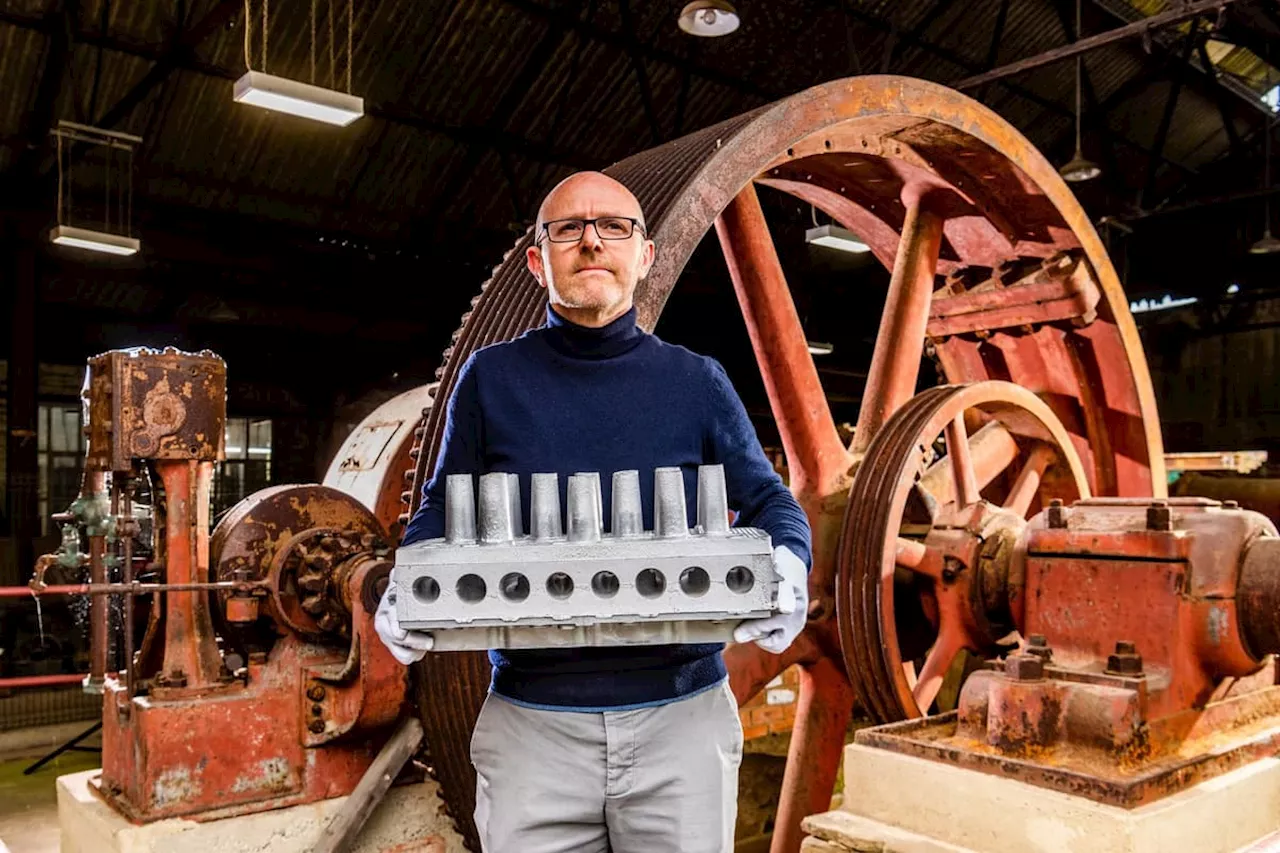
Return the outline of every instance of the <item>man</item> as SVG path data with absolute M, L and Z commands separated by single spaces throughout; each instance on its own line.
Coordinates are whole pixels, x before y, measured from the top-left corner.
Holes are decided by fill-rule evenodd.
M 461 370 L 448 408 L 441 452 L 421 507 L 406 529 L 405 544 L 443 536 L 445 476 L 452 473 L 516 472 L 527 508 L 532 473 L 591 471 L 600 472 L 603 519 L 610 518 L 611 472 L 635 468 L 641 472 L 645 527 L 652 528 L 652 471 L 665 465 L 683 467 L 690 511 L 695 505 L 697 465 L 723 463 L 729 500 L 739 525 L 760 527 L 771 533 L 780 580 L 779 608 L 784 614 L 739 625 L 734 638 L 781 653 L 804 626 L 811 536 L 806 517 L 768 462 L 728 377 L 716 362 L 643 332 L 635 325 L 634 290 L 655 259 L 638 201 L 622 184 L 598 172 L 572 175 L 552 190 L 540 208 L 527 267 L 548 294 L 547 324 L 515 340 L 476 351 Z M 471 755 L 478 774 L 476 820 L 487 853 L 669 853 L 724 853 L 732 849 L 742 734 L 735 701 L 728 688 L 721 644 L 490 652 L 494 679 L 471 742 Z M 385 598 L 376 620 L 381 637 L 403 663 L 420 659 L 431 646 L 431 636 L 399 629 L 391 602 Z

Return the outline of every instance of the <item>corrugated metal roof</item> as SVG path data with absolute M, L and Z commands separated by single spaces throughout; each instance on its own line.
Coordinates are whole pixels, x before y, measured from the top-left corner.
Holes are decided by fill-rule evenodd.
M 438 211 L 444 218 L 499 229 L 518 217 L 512 198 L 530 215 L 539 195 L 569 170 L 516 145 L 517 139 L 605 166 L 674 134 L 678 119 L 685 134 L 753 108 L 766 101 L 851 72 L 877 73 L 897 32 L 891 71 L 951 83 L 985 67 L 1000 0 L 900 3 L 893 0 L 859 0 L 847 16 L 836 0 L 741 0 L 742 28 L 731 38 L 694 41 L 675 28 L 680 0 L 629 0 L 635 43 L 625 36 L 620 0 L 357 0 L 354 4 L 352 87 L 372 108 L 414 119 L 390 123 L 369 117 L 341 130 L 232 103 L 230 82 L 245 70 L 243 13 L 216 0 L 191 0 L 184 22 L 176 19 L 180 3 L 85 0 L 80 11 L 81 40 L 71 52 L 71 69 L 54 108 L 54 116 L 92 121 L 131 91 L 180 34 L 217 8 L 234 13 L 195 50 L 195 60 L 157 85 L 114 127 L 146 137 L 137 157 L 140 197 L 328 227 L 387 230 Z M 15 96 L 0 100 L 0 170 L 9 170 L 28 126 L 49 39 L 40 27 L 54 0 L 8 0 L 2 11 L 31 25 L 0 24 L 0 79 Z M 1070 141 L 1075 80 L 1073 62 L 1056 63 L 979 90 L 984 100 L 1046 151 Z M 1217 105 L 1191 84 L 1184 86 L 1163 155 L 1192 169 L 1222 155 L 1227 143 Z M 1113 146 L 1134 189 L 1143 182 L 1143 147 L 1151 148 L 1169 86 L 1162 81 L 1131 92 L 1107 118 Z M 1010 1 L 995 64 L 1029 56 L 1063 44 L 1068 37 L 1054 0 Z M 266 70 L 300 79 L 311 79 L 311 3 L 271 3 Z M 1098 102 L 1105 103 L 1162 58 L 1130 42 L 1093 51 L 1085 62 Z M 317 0 L 317 83 L 329 83 L 328 1 Z M 345 88 L 346 5 L 335 2 L 336 88 Z M 254 66 L 261 69 L 261 0 L 251 0 Z M 656 139 L 638 83 L 641 68 L 650 90 Z M 108 11 L 105 33 L 116 49 L 95 48 L 104 8 Z M 503 156 L 476 140 L 505 139 Z M 1094 31 L 1116 19 L 1095 9 Z

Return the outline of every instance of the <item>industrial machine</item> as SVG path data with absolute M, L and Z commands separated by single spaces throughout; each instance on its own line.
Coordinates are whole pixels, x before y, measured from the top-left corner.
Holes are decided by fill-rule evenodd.
M 1168 499 L 1156 401 L 1126 297 L 1096 231 L 1053 167 L 1007 121 L 959 92 L 908 77 L 874 76 L 832 81 L 625 160 L 607 170 L 636 193 L 660 253 L 636 295 L 640 325 L 652 330 L 695 247 L 714 229 L 732 279 L 784 446 L 791 488 L 811 521 L 814 539 L 808 627 L 783 656 L 737 645 L 726 652 L 734 694 L 744 702 L 791 665 L 800 666 L 799 697 L 772 850 L 793 853 L 802 845 L 804 817 L 827 811 L 854 708 L 885 726 L 863 732 L 862 742 L 1130 807 L 1261 756 L 1276 754 L 1277 539 L 1268 519 L 1226 503 Z M 106 675 L 104 794 L 137 817 L 228 814 L 341 793 L 358 774 L 405 697 L 405 680 L 370 633 L 369 618 L 397 533 L 416 506 L 440 449 L 446 398 L 471 353 L 542 324 L 545 296 L 524 268 L 525 234 L 483 287 L 444 354 L 437 384 L 390 402 L 358 429 L 329 472 L 364 503 L 322 486 L 270 488 L 235 508 L 206 544 L 208 467 L 218 453 L 219 410 L 202 411 L 187 394 L 211 395 L 221 368 L 205 356 L 112 354 L 118 375 L 101 392 L 113 450 L 94 465 L 113 474 L 111 517 L 128 519 L 128 489 L 143 459 L 163 480 L 164 581 L 147 636 L 121 676 Z M 852 442 L 840 441 L 756 193 L 759 185 L 791 195 L 855 233 L 892 275 Z M 413 694 L 445 805 L 473 851 L 474 778 L 467 743 L 489 683 L 489 664 L 478 651 L 431 654 L 415 668 Z M 932 360 L 943 384 L 920 390 L 921 363 Z M 154 426 L 199 422 L 199 435 Z
M 1151 750 L 1107 755 L 1097 773 L 1125 766 L 1155 773 L 1180 737 L 1182 762 L 1212 748 L 1196 734 L 1248 703 L 1270 703 L 1270 644 L 1252 645 L 1240 622 L 1219 622 L 1209 635 L 1192 623 L 1194 614 L 1228 620 L 1242 565 L 1262 565 L 1252 538 L 1274 534 L 1264 518 L 1224 506 L 1150 503 L 1166 499 L 1166 476 L 1155 400 L 1141 345 L 1118 278 L 1088 217 L 1053 167 L 1008 122 L 963 94 L 923 81 L 884 75 L 833 81 L 620 162 L 606 171 L 636 192 L 660 253 L 636 295 L 640 324 L 652 330 L 695 247 L 713 230 L 727 263 L 786 452 L 790 484 L 814 528 L 809 628 L 783 656 L 772 656 L 752 646 L 732 646 L 726 654 L 735 695 L 744 702 L 792 664 L 801 666 L 799 701 L 773 839 L 774 853 L 799 850 L 804 816 L 827 812 L 854 707 L 881 724 L 917 718 L 967 702 L 976 723 L 983 689 L 999 679 L 984 667 L 1044 636 L 1049 683 L 1136 696 L 1143 713 L 1125 723 Z M 855 233 L 892 275 L 852 442 L 840 440 L 756 194 L 758 185 L 786 193 Z M 418 706 L 447 804 L 468 838 L 473 786 L 466 742 L 489 680 L 482 656 L 433 654 L 418 667 Z M 522 238 L 484 286 L 444 355 L 438 395 L 446 398 L 465 360 L 480 347 L 514 337 L 542 322 L 543 295 L 523 268 L 531 234 Z M 1144 555 L 1091 599 L 1070 581 L 1125 561 L 1084 560 L 1075 530 L 1105 524 L 1111 555 Z M 439 450 L 444 407 L 427 412 L 405 513 L 411 511 Z M 1202 586 L 1201 555 L 1177 550 L 1212 538 L 1222 542 L 1216 585 Z M 1160 617 L 1133 623 L 1160 578 L 1183 587 L 1162 589 Z M 916 393 L 924 360 L 931 360 L 946 384 Z M 1131 671 L 1139 655 L 1143 673 L 1106 674 L 1111 655 Z M 1033 547 L 1057 547 L 1073 561 L 1031 556 Z M 1116 497 L 1137 502 L 1115 506 L 1090 501 Z M 1148 529 L 1148 508 L 1167 529 Z M 1047 523 L 1065 512 L 1067 532 Z M 1253 724 L 1280 721 L 1266 710 Z M 1270 748 L 1239 752 L 1234 762 Z
M 214 462 L 223 457 L 226 369 L 216 355 L 140 349 L 110 352 L 89 360 L 86 489 L 79 502 L 98 509 L 73 512 L 62 553 L 41 559 L 41 567 L 70 558 L 87 566 L 91 583 L 70 589 L 45 587 L 40 566 L 30 585 L 36 594 L 74 593 L 91 595 L 92 668 L 87 684 L 103 692 L 103 767 L 97 790 L 119 811 L 140 822 L 175 816 L 206 820 L 336 797 L 352 792 L 403 710 L 408 677 L 375 636 L 371 619 L 391 571 L 387 533 L 371 512 L 343 492 L 320 486 L 289 486 L 263 490 L 235 507 L 210 535 L 210 488 Z M 144 582 L 135 577 L 134 546 L 141 532 L 132 510 L 133 494 L 144 479 L 154 492 L 152 560 L 143 568 L 160 579 Z M 114 650 L 106 619 L 106 598 L 122 597 L 121 668 L 105 671 Z M 147 596 L 145 624 L 137 624 L 135 598 Z M 77 554 L 78 520 L 88 538 L 88 553 Z

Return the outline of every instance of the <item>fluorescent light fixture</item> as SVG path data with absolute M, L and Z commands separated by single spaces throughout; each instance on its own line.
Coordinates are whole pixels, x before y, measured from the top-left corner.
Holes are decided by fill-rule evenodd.
M 806 229 L 805 241 L 810 244 L 844 251 L 857 254 L 869 252 L 871 248 L 851 232 L 841 227 L 833 225 L 825 225 L 814 228 Z
M 364 114 L 363 98 L 289 79 L 250 70 L 234 83 L 234 101 L 340 126 L 349 125 Z
M 826 342 L 807 341 L 808 352 L 813 355 L 827 355 L 833 352 L 833 344 Z
M 136 254 L 140 248 L 140 240 L 122 235 L 64 225 L 59 225 L 52 230 L 50 236 L 53 244 L 71 246 L 110 254 L 126 256 Z
M 691 35 L 701 37 L 715 37 L 727 35 L 735 31 L 740 26 L 740 18 L 734 6 L 725 0 L 695 0 L 683 7 L 678 20 L 678 25 L 681 30 Z
M 1142 299 L 1129 304 L 1131 313 L 1141 313 L 1171 309 L 1193 304 L 1199 301 L 1196 297 L 1176 298 L 1169 294 L 1165 294 L 1161 299 Z

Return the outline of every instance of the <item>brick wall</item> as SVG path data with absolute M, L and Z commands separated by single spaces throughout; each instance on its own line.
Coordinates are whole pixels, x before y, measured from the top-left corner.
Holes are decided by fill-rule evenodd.
M 798 693 L 798 667 L 791 667 L 771 682 L 763 691 L 740 708 L 740 716 L 745 740 L 752 740 L 774 734 L 782 734 L 790 731 L 794 723 L 796 701 Z

